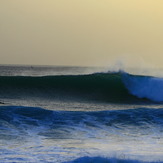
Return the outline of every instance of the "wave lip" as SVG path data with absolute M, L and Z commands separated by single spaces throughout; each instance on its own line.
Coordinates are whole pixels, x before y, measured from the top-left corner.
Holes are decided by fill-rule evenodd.
M 142 76 L 130 75 L 126 73 L 124 73 L 122 74 L 123 82 L 124 84 L 130 93 L 135 96 L 139 98 L 144 98 L 148 99 L 152 101 L 159 102 L 163 102 L 163 78 L 160 78 L 148 76 Z

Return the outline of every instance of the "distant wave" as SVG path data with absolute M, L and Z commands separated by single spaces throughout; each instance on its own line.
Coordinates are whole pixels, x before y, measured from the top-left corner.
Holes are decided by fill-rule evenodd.
M 69 99 L 77 98 L 89 100 L 102 101 L 120 103 L 145 102 L 148 101 L 144 99 L 146 99 L 157 102 L 163 102 L 163 79 L 154 77 L 131 75 L 123 72 L 121 73 L 99 73 L 87 75 L 74 75 L 52 76 L 33 77 L 29 76 L 0 76 L 0 97 L 12 98 L 27 97 L 39 97 L 48 98 L 54 99 L 58 97 L 61 98 L 71 98 Z

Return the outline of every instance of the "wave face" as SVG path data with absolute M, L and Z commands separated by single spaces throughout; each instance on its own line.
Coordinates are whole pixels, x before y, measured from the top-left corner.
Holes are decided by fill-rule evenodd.
M 141 108 L 137 109 L 119 110 L 84 112 L 86 111 L 52 111 L 34 107 L 10 106 L 0 106 L 0 143 L 1 147 L 0 152 L 1 152 L 0 159 L 9 162 L 85 162 L 94 162 L 96 156 L 100 156 L 99 160 L 104 161 L 108 161 L 112 160 L 114 162 L 131 160 L 150 161 L 158 162 L 163 160 L 162 152 L 163 148 L 162 144 L 163 138 L 162 130 L 163 128 L 163 109 L 149 109 Z M 83 158 L 86 156 L 93 157 L 91 158 Z M 78 158 L 82 159 L 74 161 Z M 116 158 L 114 159 L 108 159 L 110 158 Z
M 41 97 L 51 99 L 60 98 L 64 98 L 71 99 L 78 98 L 81 100 L 92 100 L 109 102 L 122 103 L 131 103 L 148 102 L 144 99 L 146 99 L 157 102 L 163 102 L 163 79 L 154 77 L 142 76 L 130 75 L 126 73 L 95 73 L 97 74 L 83 75 L 73 75 L 51 76 L 34 77 L 30 76 L 0 76 L 0 97 L 13 98 L 18 98 L 27 97 L 31 98 L 36 97 Z
M 22 96 L 29 97 L 36 97 L 53 98 L 51 99 L 60 98 L 71 98 L 69 99 L 77 98 L 84 99 L 101 101 L 118 102 L 126 102 L 130 100 L 134 100 L 133 96 L 129 95 L 127 90 L 124 86 L 122 82 L 121 75 L 118 73 L 113 73 L 109 74 L 99 73 L 100 74 L 82 75 L 74 75 L 52 76 L 35 77 L 25 76 L 27 77 L 19 76 L 1 76 L 0 79 L 0 94 L 4 96 L 11 97 L 18 97 Z

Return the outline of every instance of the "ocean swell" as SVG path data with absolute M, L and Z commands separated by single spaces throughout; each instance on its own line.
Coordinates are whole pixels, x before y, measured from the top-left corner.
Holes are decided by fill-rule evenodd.
M 34 77 L 28 76 L 0 76 L 0 98 L 31 98 L 38 97 L 36 98 L 42 97 L 46 99 L 51 99 L 53 100 L 57 98 L 64 99 L 75 99 L 77 98 L 81 100 L 89 100 L 109 102 L 118 103 L 140 103 L 147 102 L 147 100 L 155 102 L 163 102 L 163 79 L 154 77 L 143 76 L 131 75 L 123 72 L 121 73 L 99 73 L 87 75 L 73 75 L 51 76 Z

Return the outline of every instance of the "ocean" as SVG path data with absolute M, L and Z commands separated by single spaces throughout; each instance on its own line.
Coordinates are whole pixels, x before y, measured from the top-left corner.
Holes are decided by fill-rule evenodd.
M 1 65 L 0 68 L 0 162 L 4 163 L 13 162 L 28 162 L 81 163 L 105 163 L 109 162 L 118 163 L 136 163 L 163 162 L 163 78 L 154 76 L 131 73 L 123 71 L 111 71 L 105 68 L 75 67 L 53 66 L 31 66 Z

